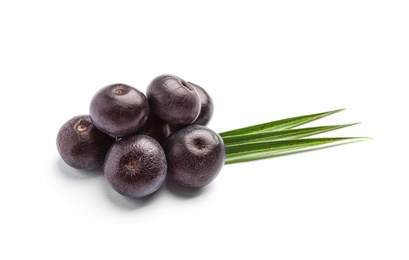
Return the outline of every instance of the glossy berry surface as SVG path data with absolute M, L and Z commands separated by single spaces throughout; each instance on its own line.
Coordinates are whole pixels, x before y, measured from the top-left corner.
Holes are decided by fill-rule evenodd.
M 103 165 L 105 156 L 109 148 L 114 141 L 113 138 L 98 130 L 93 124 L 90 117 L 87 115 L 80 115 L 72 118 L 65 123 L 60 129 L 58 133 L 56 142 L 58 151 L 63 161 L 72 167 L 84 170 L 91 170 L 99 168 Z
M 139 133 L 147 135 L 155 139 L 159 144 L 163 145 L 163 144 L 165 140 L 175 129 L 176 128 L 163 121 L 157 117 L 155 115 L 151 114 L 148 119 L 145 125 Z
M 195 89 L 198 93 L 200 98 L 201 105 L 201 109 L 199 115 L 195 121 L 194 120 L 193 124 L 203 125 L 206 126 L 210 121 L 213 115 L 214 107 L 213 101 L 212 99 L 206 90 L 198 85 L 191 82 L 189 82 Z
M 120 137 L 129 136 L 135 134 L 143 127 L 147 120 L 149 113 L 149 106 L 145 95 L 138 90 L 128 85 L 122 84 L 113 84 L 100 89 L 94 96 L 91 101 L 90 108 L 90 115 L 96 127 L 103 132 L 116 137 Z
M 224 164 L 225 156 L 225 149 L 223 140 L 219 135 L 205 126 L 197 125 L 190 125 L 172 133 L 165 141 L 164 148 L 168 164 L 168 175 L 171 180 L 183 186 L 191 188 L 200 188 L 205 186 L 215 179 Z
M 104 174 L 109 185 L 120 194 L 129 197 L 138 198 L 146 196 L 158 190 L 166 178 L 167 168 L 166 158 L 163 150 L 157 141 L 150 137 L 145 135 L 137 135 L 117 141 L 109 150 L 104 165 Z
M 150 82 L 146 93 L 150 108 L 153 114 L 162 120 L 176 127 L 180 127 L 188 125 L 194 122 L 200 113 L 200 98 L 193 86 L 179 77 L 170 74 L 166 74 L 157 77 Z

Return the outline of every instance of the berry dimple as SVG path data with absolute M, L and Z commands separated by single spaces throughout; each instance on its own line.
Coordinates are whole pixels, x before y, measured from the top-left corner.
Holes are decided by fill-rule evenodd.
M 72 118 L 65 123 L 60 129 L 57 135 L 57 150 L 64 161 L 70 166 L 78 169 L 89 170 L 100 168 L 103 164 L 106 153 L 109 148 L 114 141 L 114 139 L 95 128 L 90 117 L 87 115 L 81 115 Z
M 170 74 L 166 74 L 157 77 L 151 81 L 147 89 L 147 97 L 152 113 L 160 119 L 176 127 L 181 127 L 189 125 L 197 118 L 200 112 L 200 98 L 197 92 L 190 84 L 179 77 Z
M 96 127 L 102 131 L 112 136 L 119 137 L 130 136 L 136 134 L 145 124 L 149 115 L 149 106 L 145 95 L 137 89 L 125 84 L 113 84 L 105 87 L 98 91 L 91 100 L 90 109 L 90 115 Z
M 168 164 L 168 174 L 170 179 L 183 186 L 191 188 L 200 188 L 206 186 L 216 178 L 221 169 L 224 164 L 225 156 L 225 148 L 222 138 L 216 133 L 205 126 L 195 125 L 191 125 L 175 132 L 168 137 L 165 142 L 164 149 Z
M 167 170 L 167 164 L 165 155 L 162 148 L 158 142 L 149 136 L 143 135 L 135 135 L 135 136 L 118 141 L 112 146 L 107 155 L 104 166 L 104 174 L 110 186 L 119 193 L 125 196 L 137 198 L 143 197 L 151 194 L 159 189 L 165 179 Z

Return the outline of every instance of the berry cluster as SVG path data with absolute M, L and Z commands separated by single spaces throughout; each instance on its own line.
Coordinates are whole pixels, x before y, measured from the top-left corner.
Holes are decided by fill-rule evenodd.
M 112 188 L 122 195 L 137 198 L 144 197 L 158 190 L 167 177 L 171 180 L 180 185 L 191 188 L 202 188 L 216 178 L 224 163 L 226 154 L 223 140 L 217 133 L 206 127 L 212 116 L 214 107 L 212 99 L 202 87 L 173 75 L 166 74 L 157 77 L 151 81 L 147 88 L 146 95 L 137 89 L 125 84 L 117 84 L 109 85 L 99 90 L 91 100 L 89 115 L 82 115 L 74 117 L 66 122 L 60 129 L 57 136 L 57 148 L 60 155 L 65 162 L 72 167 L 84 170 L 90 170 L 102 167 L 107 181 Z

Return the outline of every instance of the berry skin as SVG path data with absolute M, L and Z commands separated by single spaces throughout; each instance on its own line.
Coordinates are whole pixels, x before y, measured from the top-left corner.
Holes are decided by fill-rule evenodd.
M 156 117 L 155 115 L 151 114 L 142 130 L 139 133 L 147 135 L 155 139 L 159 144 L 163 145 L 163 144 L 165 140 L 175 129 L 176 128 L 172 126 Z
M 91 101 L 90 108 L 90 115 L 96 127 L 101 131 L 115 137 L 122 137 L 136 134 L 144 125 L 148 119 L 149 111 L 149 106 L 145 95 L 138 90 L 128 85 L 122 84 L 112 84 L 100 89 L 94 96 Z
M 191 82 L 187 82 L 192 85 L 198 93 L 200 98 L 201 105 L 201 109 L 198 118 L 192 123 L 194 124 L 206 126 L 210 121 L 213 115 L 214 108 L 214 104 L 213 101 L 208 93 L 201 87 Z
M 170 74 L 166 74 L 157 77 L 151 81 L 147 89 L 147 97 L 151 111 L 153 114 L 163 121 L 168 123 L 176 127 L 182 127 L 190 124 L 194 122 L 200 113 L 200 98 L 193 86 L 179 77 Z
M 171 180 L 183 186 L 190 188 L 200 188 L 207 185 L 216 178 L 221 169 L 224 164 L 225 156 L 225 147 L 222 138 L 216 133 L 205 126 L 197 125 L 190 125 L 171 134 L 166 140 L 164 146 L 164 150 L 166 155 L 168 166 L 168 175 Z
M 109 185 L 117 192 L 125 196 L 135 198 L 140 198 L 151 194 L 160 188 L 166 177 L 167 169 L 167 164 L 165 155 L 162 148 L 157 141 L 150 137 L 145 135 L 136 135 L 131 137 L 121 139 L 112 145 L 106 157 L 104 167 L 104 174 Z
M 72 118 L 65 123 L 60 129 L 58 133 L 56 142 L 58 151 L 63 161 L 72 167 L 84 170 L 91 170 L 99 168 L 103 165 L 105 156 L 109 148 L 114 141 L 113 138 L 98 130 L 94 125 L 91 119 L 88 115 L 80 115 Z

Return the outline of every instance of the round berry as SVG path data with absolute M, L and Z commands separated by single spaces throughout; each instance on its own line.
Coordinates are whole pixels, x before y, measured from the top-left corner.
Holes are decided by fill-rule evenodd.
M 172 126 L 158 118 L 155 115 L 151 114 L 148 119 L 145 125 L 139 133 L 147 135 L 155 139 L 159 144 L 163 145 L 163 144 L 165 140 L 175 129 L 176 128 Z
M 191 82 L 189 82 L 195 89 L 198 93 L 200 98 L 201 105 L 201 109 L 199 115 L 195 121 L 194 120 L 193 124 L 203 125 L 206 126 L 210 121 L 213 115 L 214 108 L 213 101 L 208 93 L 201 87 Z
M 80 115 L 68 120 L 60 129 L 57 135 L 57 149 L 62 159 L 70 166 L 78 169 L 87 170 L 91 170 L 96 169 L 102 166 L 104 161 L 105 156 L 109 148 L 114 141 L 113 138 L 96 129 L 91 119 L 88 115 Z
M 136 135 L 134 136 L 122 139 L 113 144 L 107 154 L 104 166 L 104 174 L 109 185 L 120 194 L 129 197 L 138 198 L 146 196 L 158 190 L 166 178 L 167 166 L 166 158 L 163 150 L 157 141 L 150 137 L 145 135 Z
M 197 125 L 190 125 L 171 134 L 166 140 L 164 146 L 164 150 L 166 155 L 168 166 L 168 175 L 170 179 L 183 186 L 191 188 L 200 188 L 205 186 L 215 179 L 224 164 L 225 156 L 225 147 L 222 138 L 216 133 L 205 126 Z
M 188 125 L 194 122 L 200 113 L 200 98 L 197 92 L 193 86 L 179 77 L 170 74 L 166 74 L 157 77 L 151 81 L 147 89 L 147 97 L 151 111 L 156 116 L 162 120 L 176 127 L 180 127 Z
M 90 108 L 90 115 L 96 127 L 102 131 L 112 136 L 119 137 L 129 136 L 135 134 L 143 127 L 147 120 L 149 113 L 149 106 L 145 95 L 138 90 L 128 85 L 122 84 L 113 84 L 100 89 L 94 96 L 91 101 Z

